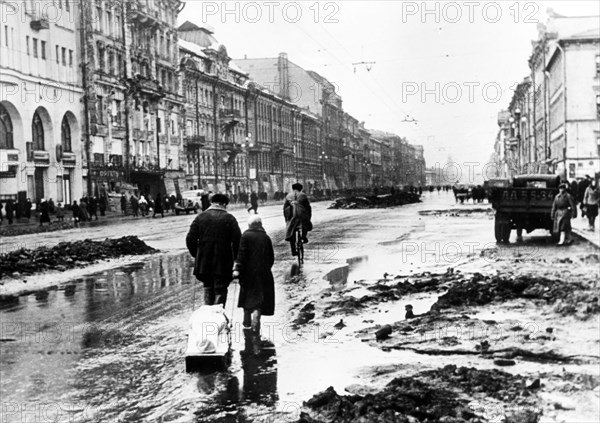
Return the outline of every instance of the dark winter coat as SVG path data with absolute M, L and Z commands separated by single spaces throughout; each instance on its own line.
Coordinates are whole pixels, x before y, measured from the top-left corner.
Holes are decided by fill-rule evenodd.
M 40 215 L 40 223 L 50 223 L 49 211 L 49 207 L 48 202 L 44 201 L 43 201 L 40 206 L 40 210 L 41 214 Z
M 256 193 L 254 192 L 252 192 L 250 196 L 250 203 L 253 207 L 258 206 L 258 197 Z
M 6 204 L 5 209 L 7 219 L 12 220 L 15 207 L 13 202 L 12 200 L 8 200 Z
M 306 232 L 311 231 L 313 227 L 311 222 L 312 212 L 311 206 L 307 196 L 302 192 L 291 192 L 286 198 L 283 208 L 284 216 L 286 223 L 286 234 L 285 239 L 288 241 L 293 239 L 295 230 L 302 225 Z
M 571 218 L 577 218 L 577 210 L 575 202 L 569 193 L 566 192 L 562 194 L 560 193 L 556 195 L 552 206 L 551 213 L 553 220 L 553 232 L 558 233 L 562 231 L 571 231 Z
M 154 212 L 157 213 L 163 213 L 163 203 L 162 198 L 160 194 L 157 194 L 157 196 L 154 203 Z
M 213 206 L 197 216 L 191 225 L 186 238 L 186 244 L 189 252 L 195 259 L 194 275 L 200 280 L 205 276 L 219 276 L 231 281 L 233 265 L 239 248 L 241 233 L 237 220 L 225 210 Z
M 262 228 L 247 229 L 242 236 L 238 253 L 235 265 L 235 270 L 239 271 L 240 290 L 238 306 L 249 310 L 261 309 L 262 315 L 274 315 L 275 299 L 274 279 L 271 270 L 274 263 L 274 253 L 272 243 L 270 238 Z
M 206 211 L 210 206 L 210 202 L 208 194 L 203 194 L 201 197 L 201 205 L 202 211 Z

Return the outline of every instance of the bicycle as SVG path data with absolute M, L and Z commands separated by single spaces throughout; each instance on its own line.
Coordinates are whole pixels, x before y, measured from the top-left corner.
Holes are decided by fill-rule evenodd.
M 303 246 L 304 244 L 302 240 L 302 227 L 300 227 L 295 230 L 294 235 L 294 240 L 295 250 L 297 254 L 298 262 L 299 267 L 302 267 L 304 260 L 304 248 Z

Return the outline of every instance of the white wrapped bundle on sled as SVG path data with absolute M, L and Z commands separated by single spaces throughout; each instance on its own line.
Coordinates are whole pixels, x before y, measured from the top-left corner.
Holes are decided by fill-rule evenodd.
M 230 349 L 231 339 L 229 321 L 224 310 L 223 305 L 204 305 L 195 310 L 190 318 L 187 349 L 185 354 L 186 358 L 186 368 L 188 372 L 194 367 L 202 367 L 206 365 L 215 365 L 224 364 Z

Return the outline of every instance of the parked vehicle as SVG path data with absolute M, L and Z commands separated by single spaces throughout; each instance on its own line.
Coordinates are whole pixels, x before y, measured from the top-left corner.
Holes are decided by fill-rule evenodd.
M 552 232 L 553 224 L 551 216 L 551 211 L 554 198 L 558 192 L 558 186 L 560 182 L 560 177 L 555 175 L 546 175 L 534 174 L 517 176 L 512 181 L 504 180 L 494 180 L 490 183 L 491 203 L 496 212 L 494 229 L 496 241 L 500 243 L 508 243 L 512 229 L 516 229 L 519 237 L 524 228 L 528 233 L 536 229 L 546 229 Z
M 205 192 L 202 190 L 190 190 L 181 192 L 182 200 L 175 203 L 175 214 L 178 215 L 184 212 L 188 215 L 190 212 L 197 213 L 201 208 L 201 197 Z

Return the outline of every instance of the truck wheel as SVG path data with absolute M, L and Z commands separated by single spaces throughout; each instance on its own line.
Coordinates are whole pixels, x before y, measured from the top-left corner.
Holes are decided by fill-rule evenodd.
M 494 226 L 495 238 L 498 243 L 500 243 L 503 241 L 502 230 L 502 224 L 496 217 Z
M 494 230 L 495 228 L 495 238 L 498 243 L 504 243 L 504 242 L 508 243 L 510 236 L 511 228 L 509 220 L 502 216 L 496 216 L 495 221 Z
M 509 243 L 509 242 L 511 231 L 510 223 L 506 222 L 503 225 L 502 232 L 503 236 L 503 240 L 505 243 Z

